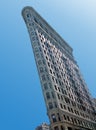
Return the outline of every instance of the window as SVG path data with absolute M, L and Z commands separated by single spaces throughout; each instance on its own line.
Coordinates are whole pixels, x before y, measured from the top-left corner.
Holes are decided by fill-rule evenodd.
M 45 66 L 45 60 L 42 60 L 42 61 Z
M 44 50 L 45 55 L 46 53 L 46 51 Z
M 71 120 L 74 125 L 74 120 L 71 116 Z
M 56 118 L 55 114 L 53 114 L 51 115 L 53 122 L 56 122 L 57 121 Z
M 63 101 L 63 96 L 61 94 L 61 98 Z
M 68 106 L 68 110 L 70 113 L 70 108 Z
M 31 17 L 31 14 L 27 14 L 27 18 Z
M 63 108 L 63 106 L 60 102 L 60 106 L 62 110 Z
M 44 85 L 44 89 L 47 90 L 48 88 L 48 86 L 46 82 Z
M 64 120 L 66 120 L 66 116 L 64 115 L 63 114 Z
M 76 125 L 77 123 L 77 121 L 74 117 L 74 121 Z
M 60 92 L 60 88 L 58 87 L 59 92 Z
M 35 51 L 35 52 L 39 52 L 38 48 L 36 46 Z
M 40 73 L 44 72 L 43 67 L 40 67 Z
M 50 72 L 52 75 L 52 70 L 50 68 Z
M 42 61 L 40 59 L 38 62 L 38 65 L 41 65 L 42 63 Z
M 49 87 L 52 88 L 52 84 L 50 83 L 49 82 Z
M 76 106 L 76 103 L 73 101 L 71 101 L 72 105 L 75 106 Z
M 48 59 L 48 57 L 46 56 L 47 61 Z
M 57 108 L 57 103 L 55 101 L 54 104 L 55 108 Z
M 74 113 L 72 108 L 71 107 L 71 112 Z
M 67 118 L 69 122 L 70 120 L 69 116 L 68 115 Z
M 69 99 L 65 97 L 65 101 L 66 103 L 70 103 Z
M 46 75 L 48 81 L 49 79 L 50 81 L 49 75 Z
M 47 99 L 50 99 L 50 93 L 48 91 L 46 94 Z
M 57 86 L 55 85 L 54 84 L 55 90 L 57 90 Z
M 46 78 L 44 74 L 42 77 L 43 82 L 44 81 L 46 81 Z
M 62 92 L 63 95 L 64 93 L 64 92 L 63 88 L 61 88 Z
M 34 20 L 37 24 L 38 22 L 36 18 L 35 17 Z
M 54 98 L 54 94 L 55 93 L 51 92 L 52 97 Z
M 49 109 L 52 109 L 53 107 L 53 105 L 50 101 L 49 105 Z
M 50 63 L 48 61 L 48 65 L 50 68 Z
M 57 113 L 58 120 L 61 121 L 59 113 Z
M 66 106 L 65 105 L 63 106 L 66 111 Z
M 37 58 L 40 58 L 40 56 L 38 52 L 36 55 Z
M 60 96 L 61 95 L 57 94 L 59 100 L 60 100 Z

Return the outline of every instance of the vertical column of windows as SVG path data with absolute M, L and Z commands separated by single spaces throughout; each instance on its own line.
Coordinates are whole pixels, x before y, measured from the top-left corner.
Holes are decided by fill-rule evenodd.
M 43 52 L 44 58 L 45 56 L 46 63 L 48 63 L 48 65 L 50 68 L 49 72 L 52 73 L 53 73 L 52 59 L 50 58 L 52 58 L 50 46 L 51 45 L 50 41 L 46 40 L 43 34 L 42 36 L 39 32 L 40 41 Z M 50 92 L 50 90 L 48 90 L 48 87 L 45 83 L 44 85 L 44 89 L 46 89 L 45 96 L 47 100 L 49 110 L 50 109 L 57 108 L 57 104 L 55 100 L 55 96 L 53 92 Z

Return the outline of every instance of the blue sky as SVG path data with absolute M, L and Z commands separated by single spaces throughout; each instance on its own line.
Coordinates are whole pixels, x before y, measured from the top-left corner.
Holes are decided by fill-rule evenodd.
M 29 37 L 25 24 L 21 15 L 22 8 L 28 5 L 33 7 L 61 36 L 66 40 L 73 49 L 74 56 L 80 68 L 82 74 L 84 78 L 93 97 L 96 97 L 96 57 L 95 59 L 96 53 L 96 0 L 70 0 L 72 1 L 66 0 L 46 0 L 48 1 L 43 0 L 37 1 L 39 0 L 23 0 L 15 1 L 11 0 L 7 1 L 4 0 L 0 2 L 0 130 L 34 130 L 36 126 L 40 124 L 45 121 L 45 122 L 49 122 L 47 117 L 45 105 L 41 89 L 38 75 L 36 67 Z

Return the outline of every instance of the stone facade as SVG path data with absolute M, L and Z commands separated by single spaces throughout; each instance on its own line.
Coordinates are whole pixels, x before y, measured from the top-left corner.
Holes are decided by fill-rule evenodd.
M 23 17 L 25 21 L 30 37 L 31 42 L 38 71 L 42 87 L 41 86 L 42 89 L 46 105 L 47 111 L 47 113 L 49 117 L 51 130 L 96 130 L 96 122 L 95 111 L 93 106 L 91 97 L 86 85 L 86 84 L 81 74 L 78 66 L 73 56 L 73 51 L 72 49 L 61 37 L 35 10 L 33 8 L 29 7 L 25 7 L 22 12 Z

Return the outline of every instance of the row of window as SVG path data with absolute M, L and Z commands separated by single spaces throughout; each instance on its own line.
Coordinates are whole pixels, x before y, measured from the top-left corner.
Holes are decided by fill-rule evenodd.
M 57 103 L 55 102 L 49 102 L 48 105 L 49 110 L 50 109 L 57 108 Z
M 50 83 L 46 82 L 43 84 L 45 90 L 51 89 L 52 88 L 52 84 L 49 82 Z
M 94 125 L 90 123 L 83 120 L 80 120 L 76 118 L 65 115 L 63 115 L 63 120 L 68 122 L 72 124 L 73 124 L 87 128 L 91 128 L 91 129 L 95 127 Z M 53 123 L 60 121 L 61 121 L 61 117 L 60 117 L 59 113 L 55 114 L 57 113 L 53 114 L 52 113 L 51 118 Z
M 77 110 L 65 105 L 64 103 L 64 106 L 61 102 L 60 105 L 61 109 L 63 109 L 75 114 L 79 116 L 82 116 L 84 118 L 90 119 L 90 116 L 87 114 L 81 112 Z M 94 120 L 94 118 L 91 119 Z
M 68 107 L 68 108 L 64 105 L 61 103 L 60 104 L 61 109 L 67 110 L 72 113 L 75 113 L 76 115 L 80 115 L 85 118 L 90 119 L 94 121 L 95 121 L 95 119 L 93 115 L 94 115 L 93 112 L 92 113 L 89 109 L 90 113 L 89 114 L 87 110 L 85 114 L 85 108 L 86 109 L 83 105 L 77 104 L 74 102 L 68 99 L 70 98 L 63 96 L 59 94 L 57 94 L 58 99 L 72 106 L 73 107 L 74 107 L 80 111 L 74 110 L 76 109 L 73 110 L 72 108 Z M 83 111 L 84 113 L 82 113 Z
M 46 98 L 48 99 L 52 99 L 53 98 L 54 100 L 55 97 L 53 92 L 46 92 Z
M 64 116 L 64 120 L 69 122 L 73 124 L 75 124 L 79 126 L 81 126 L 87 128 L 92 128 L 90 129 L 95 128 L 95 126 L 87 121 L 88 122 L 81 120 L 71 117 L 70 117 L 66 115 L 62 115 Z
M 79 116 L 82 116 L 84 118 L 90 119 L 94 121 L 95 121 L 94 117 L 92 117 L 92 116 L 81 112 L 77 110 L 72 108 L 72 107 L 67 106 L 64 104 L 60 103 L 61 110 L 62 109 L 63 109 L 75 114 Z M 57 105 L 55 101 L 54 104 L 51 102 L 49 102 L 49 109 L 57 108 Z M 46 94 L 47 99 L 50 99 L 50 96 L 48 91 Z M 68 98 L 65 98 L 66 103 L 68 103 L 69 102 Z M 53 92 L 52 94 L 53 99 L 54 97 Z
M 70 98 L 66 97 L 62 96 L 64 95 L 57 94 L 58 99 L 64 101 L 66 101 L 64 102 L 70 104 L 71 102 L 71 105 L 76 106 L 75 102 L 74 102 L 68 99 Z M 46 94 L 46 98 L 49 99 L 54 98 L 54 96 L 53 92 L 51 93 L 47 92 Z M 84 110 L 85 112 L 85 107 L 80 105 L 81 104 L 77 104 L 78 109 L 80 110 Z M 44 89 L 46 89 L 47 91 L 48 87 L 48 86 L 46 82 L 44 85 Z M 53 106 L 51 102 L 49 106 L 52 106 L 48 108 L 52 109 L 53 107 Z M 56 86 L 55 85 L 55 87 L 56 87 Z M 51 94 L 51 95 L 50 96 L 50 94 Z M 81 115 L 82 115 L 82 114 L 81 113 Z M 84 118 L 84 115 L 83 116 Z
M 67 52 L 68 52 L 70 56 L 70 52 L 72 54 L 68 46 L 68 49 L 67 47 L 67 43 L 66 46 L 64 41 L 63 41 L 61 42 L 61 39 L 57 39 L 60 37 L 56 38 L 51 32 L 46 31 L 46 28 L 44 28 L 46 32 L 50 35 L 48 38 L 48 40 L 50 36 L 50 41 L 51 39 L 53 43 L 53 38 L 56 42 L 53 44 L 57 46 L 58 49 L 59 47 L 61 51 L 63 49 L 65 49 L 63 51 L 67 49 L 66 53 Z M 42 40 L 43 38 L 44 40 L 44 34 L 43 36 L 40 32 L 39 35 Z M 61 44 L 63 46 L 64 44 L 64 47 L 63 48 L 61 47 L 60 46 L 60 42 L 61 43 L 63 42 L 63 44 Z M 57 44 L 58 42 L 59 44 Z

